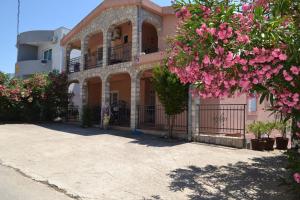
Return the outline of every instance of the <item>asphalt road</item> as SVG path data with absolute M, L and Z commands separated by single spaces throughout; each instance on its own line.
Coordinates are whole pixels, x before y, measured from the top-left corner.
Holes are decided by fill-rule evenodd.
M 3 200 L 75 200 L 68 197 L 64 194 L 57 191 L 41 183 L 36 182 L 22 175 L 14 170 L 4 166 L 0 166 L 0 199 Z

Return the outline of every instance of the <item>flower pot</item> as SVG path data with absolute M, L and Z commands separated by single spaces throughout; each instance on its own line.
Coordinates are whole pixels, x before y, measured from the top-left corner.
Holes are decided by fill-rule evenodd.
M 265 150 L 264 149 L 265 143 L 266 142 L 260 139 L 251 139 L 251 142 L 252 150 L 261 151 Z
M 275 139 L 273 138 L 266 138 L 265 140 L 264 138 L 265 144 L 264 149 L 268 151 L 273 151 L 274 149 Z
M 281 137 L 277 137 L 276 140 L 276 148 L 280 150 L 287 150 L 289 139 L 287 138 Z

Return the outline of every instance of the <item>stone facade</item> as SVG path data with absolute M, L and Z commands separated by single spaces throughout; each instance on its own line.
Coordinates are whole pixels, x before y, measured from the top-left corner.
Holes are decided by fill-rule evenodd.
M 104 11 L 78 33 L 71 38 L 65 46 L 66 50 L 65 59 L 65 71 L 67 71 L 67 62 L 70 58 L 70 53 L 72 49 L 72 43 L 79 40 L 81 41 L 81 59 L 80 72 L 77 72 L 69 74 L 69 82 L 71 83 L 75 82 L 80 84 L 80 100 L 82 103 L 79 109 L 80 113 L 83 105 L 87 104 L 87 80 L 91 78 L 98 77 L 102 80 L 102 106 L 106 104 L 109 100 L 109 80 L 112 75 L 123 73 L 129 73 L 131 80 L 131 104 L 130 127 L 135 130 L 136 126 L 137 114 L 137 106 L 139 101 L 140 83 L 140 76 L 144 70 L 153 68 L 154 64 L 148 64 L 144 66 L 137 66 L 135 62 L 140 57 L 142 26 L 143 22 L 151 23 L 156 29 L 159 37 L 162 29 L 162 17 L 145 10 L 138 6 L 121 6 L 123 7 L 111 8 Z M 130 62 L 125 62 L 112 65 L 108 65 L 108 51 L 111 39 L 110 33 L 114 27 L 128 21 L 132 23 L 132 58 Z M 103 65 L 104 66 L 92 69 L 84 70 L 85 56 L 83 56 L 87 53 L 88 45 L 88 40 L 91 35 L 98 32 L 103 32 Z

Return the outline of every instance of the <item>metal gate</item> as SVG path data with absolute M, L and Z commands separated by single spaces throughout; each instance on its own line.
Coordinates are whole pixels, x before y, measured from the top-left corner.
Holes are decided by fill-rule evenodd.
M 199 134 L 218 134 L 227 136 L 240 137 L 245 137 L 246 129 L 246 104 L 201 104 L 199 107 Z
M 137 107 L 138 113 L 137 128 L 141 129 L 154 130 L 163 131 L 167 131 L 168 129 L 168 118 L 166 114 L 165 115 L 165 110 L 163 106 L 157 105 L 149 105 L 151 106 L 144 105 L 140 105 Z M 188 113 L 187 109 L 181 113 L 175 116 L 175 121 L 173 131 L 178 133 L 187 133 L 188 125 Z

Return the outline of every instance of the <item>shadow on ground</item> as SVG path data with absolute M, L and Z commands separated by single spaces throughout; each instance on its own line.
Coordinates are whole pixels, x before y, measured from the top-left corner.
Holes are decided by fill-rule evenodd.
M 157 147 L 167 147 L 179 145 L 186 143 L 186 141 L 173 139 L 175 140 L 167 139 L 156 136 L 141 134 L 132 134 L 134 133 L 130 131 L 110 130 L 105 130 L 98 128 L 82 128 L 78 125 L 68 124 L 37 124 L 38 126 L 60 132 L 63 134 L 72 134 L 89 137 L 90 136 L 103 135 L 105 134 L 133 139 L 133 140 L 128 143 L 135 144 L 137 144 L 146 146 Z
M 255 200 L 289 200 L 293 199 L 292 197 L 287 195 L 285 186 L 280 185 L 282 182 L 282 177 L 286 176 L 286 172 L 284 168 L 286 163 L 286 158 L 283 156 L 279 156 L 275 157 L 254 158 L 251 162 L 239 162 L 237 163 L 219 167 L 210 165 L 203 168 L 201 168 L 194 166 L 190 166 L 186 168 L 180 168 L 173 171 L 168 175 L 171 179 L 171 183 L 169 187 L 171 191 L 176 192 L 188 191 L 187 199 L 194 200 L 226 200 L 230 199 L 235 200 Z

